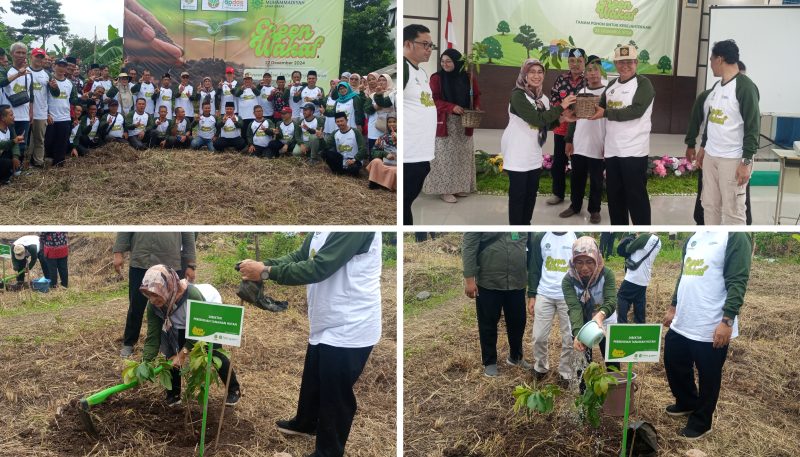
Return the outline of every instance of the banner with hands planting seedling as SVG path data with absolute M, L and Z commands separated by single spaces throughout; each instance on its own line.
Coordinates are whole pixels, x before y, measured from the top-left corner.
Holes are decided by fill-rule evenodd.
M 338 76 L 341 47 L 344 0 L 305 0 L 297 2 L 288 2 L 281 0 L 182 0 L 178 2 L 159 0 L 125 0 L 124 47 L 127 61 L 150 70 L 156 78 L 169 71 L 174 76 L 181 71 L 189 71 L 195 85 L 205 76 L 211 77 L 215 84 L 223 78 L 226 66 L 233 66 L 239 79 L 244 72 L 251 72 L 258 81 L 264 72 L 269 71 L 274 79 L 281 74 L 289 78 L 292 71 L 298 70 L 305 74 L 310 69 L 316 70 L 321 81 Z

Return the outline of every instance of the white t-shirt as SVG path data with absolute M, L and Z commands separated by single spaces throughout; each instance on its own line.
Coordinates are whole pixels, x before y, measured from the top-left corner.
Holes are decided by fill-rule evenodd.
M 138 94 L 136 94 L 136 99 L 141 98 L 145 99 L 146 103 L 145 109 L 145 113 L 153 114 L 155 109 L 155 103 L 152 99 L 152 95 L 154 94 L 155 90 L 155 84 L 142 82 Z M 134 100 L 134 108 L 135 104 L 136 100 Z
M 354 102 L 355 98 L 342 102 L 336 101 L 334 112 L 343 112 L 347 114 L 348 123 L 351 128 L 358 128 L 356 121 L 355 114 Z M 335 124 L 335 117 L 334 119 L 334 126 Z
M 91 125 L 91 129 L 86 135 L 87 137 L 91 139 L 95 139 L 97 137 L 100 121 L 99 117 L 95 117 L 94 121 Z M 89 125 L 89 121 L 90 123 L 91 121 L 87 116 L 85 125 Z M 81 127 L 84 127 L 83 123 Z
M 294 102 L 294 96 L 298 94 L 302 94 L 303 86 L 299 85 L 300 86 L 290 86 L 289 95 L 289 105 L 292 110 L 292 116 L 294 120 L 302 118 L 302 111 L 301 107 L 304 103 L 302 99 L 298 102 Z
M 193 96 L 194 88 L 190 85 L 186 85 L 182 91 L 180 90 L 180 86 L 178 86 L 178 92 L 174 101 L 175 108 L 179 107 L 183 108 L 185 112 L 185 116 L 192 117 L 194 116 L 194 106 L 193 101 L 189 98 Z
M 661 242 L 657 235 L 651 235 L 644 247 L 633 252 L 630 256 L 630 260 L 637 262 L 643 258 L 652 249 L 652 253 L 642 262 L 638 269 L 634 270 L 628 270 L 625 275 L 625 280 L 631 283 L 644 287 L 648 286 L 651 279 L 651 275 L 653 263 L 661 248 Z
M 173 93 L 171 88 L 165 88 L 161 87 L 159 92 L 157 100 L 155 104 L 155 116 L 158 116 L 160 107 L 164 105 L 167 109 L 166 119 L 172 119 L 173 103 Z
M 406 61 L 405 68 L 409 75 L 407 84 L 403 92 L 404 113 L 403 120 L 405 132 L 414 132 L 404 135 L 402 148 L 403 152 L 403 162 L 411 163 L 431 161 L 434 157 L 437 120 L 437 110 L 433 99 L 428 76 L 422 68 L 416 68 Z
M 33 120 L 47 120 L 48 110 L 48 105 L 49 85 L 50 76 L 46 70 L 42 69 L 36 71 L 29 67 L 28 69 L 33 79 L 33 88 L 32 90 L 34 99 L 33 114 Z
M 180 122 L 174 121 L 174 125 L 176 128 L 176 134 L 180 136 L 185 135 L 189 126 L 186 118 L 185 117 Z
M 725 84 L 720 83 L 716 84 L 709 94 L 705 103 L 709 108 L 704 112 L 707 116 L 706 130 L 707 138 L 705 150 L 711 156 L 723 158 L 741 158 L 743 154 L 744 130 L 744 121 L 740 109 L 740 105 L 736 95 L 736 89 L 738 78 L 734 78 Z
M 540 279 L 537 289 L 537 295 L 542 295 L 546 297 L 560 300 L 564 299 L 562 284 L 564 276 L 569 271 L 569 262 L 572 257 L 572 245 L 577 238 L 574 232 L 568 232 L 558 235 L 552 232 L 546 232 L 542 238 L 540 244 L 541 253 L 543 261 Z
M 109 114 L 105 115 L 106 124 L 111 124 L 111 127 L 108 131 L 107 137 L 118 138 L 122 138 L 124 131 L 124 115 L 118 112 L 116 116 Z M 104 128 L 108 129 L 108 125 Z
M 254 119 L 255 117 L 253 110 L 259 103 L 258 96 L 253 88 L 244 88 L 239 98 L 239 114 L 244 119 Z
M 211 116 L 216 116 L 217 114 L 216 99 L 215 101 L 216 93 L 215 89 L 208 92 L 204 91 L 206 90 L 201 90 L 200 94 L 199 107 L 202 114 L 202 105 L 208 96 L 211 110 L 210 112 Z
M 654 102 L 651 102 L 642 117 L 628 121 L 607 121 L 604 148 L 604 157 L 647 157 L 649 153 L 652 111 Z M 638 80 L 636 76 L 623 84 L 616 80 L 609 85 L 606 90 L 606 106 L 610 109 L 621 109 L 631 105 L 635 94 L 638 88 Z
M 334 135 L 337 150 L 343 157 L 343 165 L 346 165 L 346 160 L 354 160 L 355 156 L 358 152 L 358 148 L 357 137 L 354 129 L 351 128 L 346 132 L 337 131 Z
M 33 83 L 33 78 L 29 73 L 24 76 L 20 77 L 13 81 L 11 83 L 3 89 L 7 97 L 16 93 L 27 91 L 29 91 Z M 30 102 L 29 102 L 16 107 L 12 107 L 15 121 L 30 121 Z M 16 75 L 18 72 L 16 68 L 12 67 L 7 72 L 7 78 L 10 80 L 12 76 Z
M 234 120 L 230 119 L 226 119 L 222 127 L 220 136 L 223 138 L 236 138 L 241 136 L 241 129 L 236 127 Z M 239 116 L 235 116 L 236 121 L 240 120 Z
M 293 121 L 286 125 L 282 120 L 278 126 L 282 133 L 282 137 L 281 141 L 285 144 L 289 142 L 294 136 L 295 130 L 295 125 Z
M 210 116 L 206 117 L 201 115 L 197 120 L 198 122 L 198 137 L 205 139 L 212 139 L 215 134 L 216 130 L 216 119 L 214 116 Z
M 129 131 L 129 135 L 137 135 L 145 130 L 149 120 L 150 115 L 146 112 L 139 114 L 134 111 L 132 117 L 132 124 L 134 125 L 134 129 Z M 140 126 L 136 127 L 138 123 Z
M 224 81 L 222 86 L 221 93 L 220 112 L 223 112 L 226 103 L 230 101 L 234 103 L 234 113 L 238 113 L 238 97 L 235 97 L 232 93 L 232 89 L 236 87 L 238 83 L 236 80 L 230 82 Z
M 322 99 L 323 93 L 322 89 L 316 85 L 313 89 L 306 86 L 301 92 L 302 104 L 308 103 L 312 103 L 317 102 Z
M 48 89 L 47 94 L 47 109 L 53 117 L 54 122 L 71 121 L 70 110 L 70 105 L 69 98 L 72 92 L 73 88 L 72 82 L 65 78 L 63 81 L 56 81 L 60 91 L 59 95 L 55 98 Z
M 728 232 L 697 232 L 687 242 L 682 274 L 678 287 L 676 313 L 670 328 L 690 340 L 702 342 L 712 342 L 715 329 L 722 320 L 727 293 L 724 276 L 724 265 L 728 239 Z M 738 316 L 734 321 L 731 338 L 738 337 Z
M 315 133 L 309 133 L 308 129 L 314 130 L 318 129 L 319 125 L 318 119 L 314 116 L 310 122 L 304 118 L 300 122 L 300 124 L 302 139 L 303 142 L 308 142 L 312 140 L 312 138 L 316 138 Z
M 508 108 L 509 118 L 509 123 L 503 133 L 501 140 L 501 153 L 503 157 L 503 168 L 512 171 L 525 172 L 541 168 L 543 164 L 542 149 L 538 142 L 539 129 L 531 125 L 522 118 L 511 112 L 511 104 Z M 546 111 L 550 108 L 549 99 L 543 94 L 540 99 Z M 535 100 L 526 94 L 527 101 L 535 106 Z
M 324 124 L 323 132 L 327 134 L 333 134 L 338 128 L 335 123 L 335 117 L 330 117 L 326 116 Z M 336 104 L 336 100 L 335 100 L 329 96 L 326 102 L 326 112 L 335 112 Z
M 154 121 L 155 131 L 159 133 L 161 137 L 162 136 L 168 135 L 169 121 L 168 117 L 162 121 L 158 116 Z
M 39 240 L 39 236 L 35 235 L 25 235 L 16 240 L 13 244 L 19 244 L 26 247 L 31 246 L 39 246 L 40 241 Z
M 602 118 L 596 120 L 578 119 L 575 128 L 573 139 L 574 154 L 596 159 L 602 159 L 606 132 L 606 119 Z M 596 89 L 587 89 L 587 92 L 595 95 L 601 95 L 605 89 L 605 84 L 601 87 Z
M 270 127 L 269 120 L 265 117 L 262 122 L 255 120 L 250 124 L 250 129 L 253 134 L 253 145 L 261 147 L 266 147 L 272 139 L 272 132 Z
M 261 89 L 259 99 L 259 104 L 263 109 L 265 117 L 270 117 L 274 115 L 274 106 L 272 101 L 268 100 L 268 98 L 272 93 L 276 89 L 272 86 L 262 86 Z
M 79 121 L 78 125 L 73 126 L 70 133 L 69 142 L 71 145 L 74 141 L 77 135 L 78 131 L 81 127 L 81 125 Z M 3 140 L 2 136 L 2 132 L 0 132 L 0 141 Z

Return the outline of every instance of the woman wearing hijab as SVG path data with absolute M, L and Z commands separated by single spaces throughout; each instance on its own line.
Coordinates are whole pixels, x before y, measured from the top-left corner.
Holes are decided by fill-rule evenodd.
M 360 101 L 359 95 L 354 91 L 349 83 L 345 81 L 340 81 L 336 87 L 338 95 L 335 102 L 333 112 L 329 113 L 325 113 L 326 117 L 335 117 L 335 113 L 340 112 L 346 113 L 351 128 L 360 129 L 364 118 L 363 105 Z
M 367 90 L 364 105 L 364 111 L 367 116 L 368 159 L 373 158 L 372 152 L 375 146 L 375 142 L 387 132 L 386 122 L 387 116 L 393 109 L 395 95 L 392 89 L 392 79 L 390 75 L 386 74 L 379 75 L 376 73 L 369 73 L 375 76 L 374 90 Z
M 595 239 L 589 236 L 582 236 L 573 243 L 572 250 L 572 257 L 569 263 L 569 269 L 562 282 L 562 289 L 567 307 L 574 339 L 573 346 L 576 351 L 584 352 L 587 362 L 592 361 L 592 348 L 588 348 L 577 339 L 577 334 L 585 323 L 594 320 L 602 330 L 606 324 L 616 323 L 616 301 L 615 276 L 612 270 L 604 265 L 604 261 Z M 600 350 L 605 358 L 605 337 L 600 343 Z M 619 363 L 609 364 L 619 368 Z
M 139 291 L 148 298 L 147 315 L 148 328 L 143 353 L 143 361 L 150 361 L 155 359 L 159 351 L 173 362 L 172 377 L 172 389 L 168 391 L 166 399 L 168 406 L 180 405 L 181 379 L 179 368 L 187 361 L 188 355 L 196 342 L 185 339 L 186 313 L 187 299 L 207 301 L 200 290 L 185 279 L 180 279 L 173 268 L 160 264 L 151 267 L 146 272 Z M 231 374 L 225 405 L 234 405 L 241 399 L 240 387 L 235 372 Z M 215 344 L 213 355 L 222 359 L 222 364 L 218 372 L 224 385 L 231 365 L 229 359 L 219 352 L 220 345 Z
M 469 73 L 463 70 L 462 54 L 454 49 L 446 49 L 440 58 L 441 70 L 431 76 L 430 85 L 437 112 L 437 125 L 435 149 L 435 158 L 430 162 L 431 169 L 423 185 L 423 192 L 427 194 L 438 194 L 443 201 L 450 203 L 457 203 L 457 197 L 465 197 L 476 190 L 476 173 L 474 157 L 473 130 L 462 127 L 461 117 L 465 109 L 470 109 L 470 90 Z M 480 108 L 480 92 L 475 78 L 472 85 L 475 110 Z
M 368 164 L 366 169 L 369 173 L 369 186 L 372 190 L 381 186 L 392 191 L 396 191 L 397 157 L 397 123 L 396 114 L 390 113 L 387 118 L 387 132 L 376 141 L 372 160 Z
M 550 106 L 549 100 L 543 93 L 542 86 L 545 76 L 545 68 L 538 59 L 528 59 L 523 64 L 510 98 L 509 109 L 509 123 L 504 132 L 501 141 L 501 153 L 503 157 L 503 166 L 509 177 L 509 224 L 514 225 L 530 225 L 535 205 L 539 182 L 543 161 L 542 148 L 547 136 L 547 130 L 558 125 L 565 108 L 576 101 L 575 95 L 568 95 L 557 105 Z

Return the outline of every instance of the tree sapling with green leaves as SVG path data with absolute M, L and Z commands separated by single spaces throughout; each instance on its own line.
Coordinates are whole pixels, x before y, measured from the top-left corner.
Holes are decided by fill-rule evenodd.
M 215 47 L 217 42 L 232 41 L 236 41 L 241 39 L 242 37 L 230 35 L 217 38 L 218 35 L 222 32 L 225 27 L 244 21 L 244 18 L 239 17 L 237 18 L 232 18 L 222 22 L 218 22 L 214 21 L 208 22 L 199 19 L 187 20 L 184 23 L 201 27 L 205 27 L 208 37 L 196 37 L 191 39 L 194 41 L 199 41 L 212 42 L 212 59 L 215 59 Z

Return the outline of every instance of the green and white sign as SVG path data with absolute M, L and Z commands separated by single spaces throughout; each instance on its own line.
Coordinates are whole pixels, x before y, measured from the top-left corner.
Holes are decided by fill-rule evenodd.
M 660 352 L 662 328 L 662 324 L 609 324 L 606 341 L 606 362 L 646 362 L 657 363 L 660 359 Z
M 486 44 L 489 58 L 486 63 L 498 65 L 519 67 L 526 58 L 546 59 L 553 68 L 568 69 L 567 54 L 569 47 L 578 47 L 601 58 L 605 71 L 616 73 L 612 60 L 617 44 L 633 44 L 638 48 L 639 58 L 638 72 L 642 74 L 673 74 L 677 19 L 680 3 L 673 0 L 562 0 L 557 2 L 541 0 L 474 1 L 473 40 Z
M 10 245 L 4 245 L 0 244 L 0 258 L 4 258 L 11 259 L 12 249 Z
M 185 335 L 187 339 L 240 347 L 243 324 L 244 308 L 240 306 L 210 303 L 201 301 L 189 300 L 187 304 L 187 317 Z

